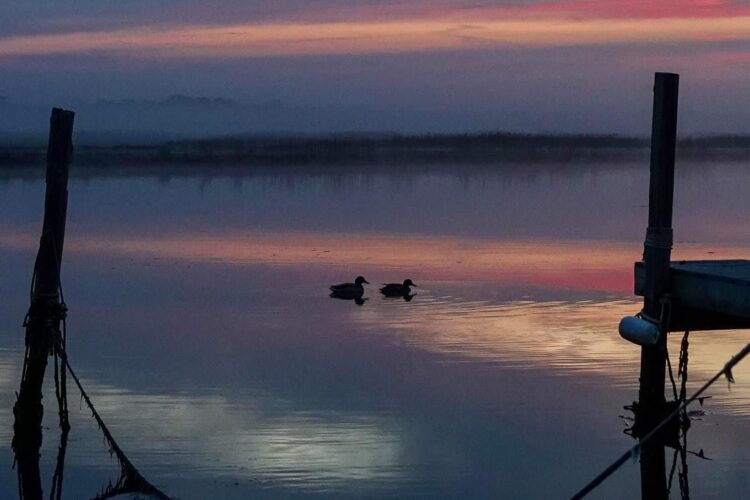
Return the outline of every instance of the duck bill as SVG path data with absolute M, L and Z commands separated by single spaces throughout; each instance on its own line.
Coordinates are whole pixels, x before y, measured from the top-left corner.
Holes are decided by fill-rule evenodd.
M 364 280 L 363 283 L 368 284 L 370 284 L 370 282 L 366 280 Z

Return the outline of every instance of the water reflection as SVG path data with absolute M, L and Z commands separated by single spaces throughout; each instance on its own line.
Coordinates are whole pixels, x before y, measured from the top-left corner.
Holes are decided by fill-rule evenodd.
M 624 243 L 591 241 L 560 241 L 552 239 L 520 240 L 494 240 L 428 236 L 372 235 L 365 233 L 349 235 L 355 240 L 343 247 L 331 246 L 330 241 L 345 237 L 341 234 L 298 232 L 244 232 L 211 237 L 190 231 L 177 235 L 133 236 L 127 231 L 104 237 L 73 232 L 66 240 L 66 252 L 103 256 L 123 257 L 154 262 L 163 259 L 224 263 L 237 265 L 264 264 L 278 266 L 333 266 L 339 270 L 348 272 L 353 268 L 375 274 L 412 272 L 419 273 L 422 280 L 472 281 L 530 284 L 567 290 L 573 289 L 602 291 L 631 296 L 633 287 L 632 259 L 642 250 L 640 243 Z M 676 260 L 704 258 L 710 254 L 715 258 L 739 258 L 750 255 L 750 250 L 743 247 L 685 244 L 674 251 Z M 0 233 L 0 248 L 9 251 L 30 251 L 38 245 L 34 235 L 9 229 Z
M 73 234 L 90 233 L 107 234 L 111 227 L 121 227 L 125 220 L 131 234 L 181 233 L 186 230 L 206 235 L 247 230 L 260 232 L 282 228 L 292 231 L 427 235 L 525 240 L 543 237 L 561 240 L 587 240 L 639 242 L 643 236 L 649 173 L 642 163 L 591 163 L 584 165 L 489 164 L 485 165 L 400 166 L 386 165 L 354 167 L 257 168 L 177 165 L 159 170 L 134 166 L 118 168 L 73 169 L 71 184 L 72 201 L 70 219 Z M 681 163 L 675 186 L 675 233 L 680 244 L 685 240 L 726 245 L 750 243 L 750 237 L 740 221 L 745 220 L 750 210 L 744 200 L 748 198 L 745 166 L 740 163 Z M 8 170 L 0 172 L 0 213 L 15 214 L 8 221 L 27 223 L 38 214 L 41 174 Z M 409 213 L 408 217 L 384 216 L 382 206 L 393 207 L 390 213 Z M 201 180 L 209 169 L 212 182 L 201 189 Z M 357 210 L 341 210 L 342 206 L 356 206 Z M 164 183 L 158 183 L 156 175 L 163 175 Z
M 633 424 L 624 431 L 639 442 L 639 449 L 641 484 L 641 498 L 645 500 L 657 499 L 664 500 L 672 497 L 672 492 L 677 488 L 681 499 L 690 500 L 690 484 L 688 472 L 688 457 L 692 456 L 703 461 L 710 462 L 714 460 L 707 456 L 702 447 L 696 451 L 688 448 L 688 433 L 694 421 L 702 422 L 707 415 L 704 405 L 711 396 L 696 398 L 701 408 L 689 410 L 685 405 L 695 397 L 689 399 L 687 389 L 689 354 L 689 338 L 690 332 L 686 331 L 682 338 L 679 354 L 676 378 L 673 372 L 671 360 L 667 356 L 667 369 L 674 399 L 653 407 L 646 406 L 644 402 L 635 402 L 631 405 L 626 405 L 625 409 L 633 413 L 634 417 L 622 417 Z M 733 380 L 729 371 L 724 372 L 730 384 Z M 667 468 L 666 456 L 671 455 L 671 465 Z M 659 431 L 654 433 L 653 429 L 658 427 Z M 731 359 L 741 360 L 740 356 Z
M 685 412 L 672 420 L 663 430 L 648 442 L 641 445 L 640 452 L 641 495 L 642 500 L 657 499 L 666 499 L 670 498 L 675 485 L 675 472 L 677 472 L 679 498 L 689 500 L 690 496 L 688 469 L 688 454 L 703 460 L 712 461 L 705 454 L 703 448 L 696 452 L 688 448 L 687 436 L 691 426 L 690 420 L 696 413 Z M 653 420 L 647 421 L 638 411 L 636 406 L 629 406 L 628 408 L 635 411 L 635 424 L 626 431 L 636 439 L 640 439 L 653 424 Z M 671 465 L 667 468 L 666 456 L 671 455 Z M 704 415 L 700 411 L 696 414 Z
M 353 301 L 356 305 L 360 306 L 364 305 L 367 300 L 369 300 L 369 297 L 364 297 L 364 298 L 360 295 L 350 295 L 333 292 L 332 291 L 329 295 L 330 298 L 341 300 L 349 301 Z
M 70 350 L 101 413 L 145 475 L 166 492 L 182 498 L 481 497 L 502 495 L 543 499 L 574 491 L 631 442 L 612 421 L 636 391 L 639 353 L 617 336 L 617 321 L 639 307 L 632 295 L 632 262 L 640 255 L 644 210 L 633 202 L 646 176 L 625 166 L 593 168 L 464 171 L 460 176 L 443 171 L 335 175 L 279 173 L 218 178 L 200 187 L 196 178 L 176 175 L 160 183 L 150 177 L 110 177 L 73 180 L 65 273 L 71 325 Z M 7 421 L 21 366 L 23 340 L 17 327 L 25 311 L 26 285 L 37 242 L 38 187 L 34 182 L 0 182 L 0 209 L 8 215 L 0 224 L 0 319 L 0 420 Z M 732 393 L 718 386 L 711 391 L 710 410 L 690 428 L 690 492 L 694 497 L 743 495 L 747 477 L 750 434 L 739 431 L 750 421 L 750 364 L 738 365 Z M 701 208 L 678 197 L 678 232 L 697 240 L 677 246 L 676 258 L 750 255 L 745 227 L 748 195 Z M 108 462 L 95 424 L 73 404 L 66 464 L 66 496 L 87 497 L 120 472 L 116 463 Z M 419 297 L 375 298 L 361 308 L 327 298 L 324 286 L 359 273 L 397 282 L 407 275 L 418 277 Z M 691 392 L 746 341 L 747 331 L 697 332 L 691 347 Z M 743 193 L 749 189 L 739 169 L 728 168 L 724 177 L 695 170 L 681 180 L 683 190 Z M 639 468 L 626 467 L 601 490 L 605 498 L 633 498 L 640 492 Z M 400 200 L 407 187 L 415 202 L 410 217 L 383 219 L 380 200 Z M 16 495 L 9 457 L 0 458 L 0 497 Z M 51 473 L 55 467 L 57 440 L 46 439 L 40 466 Z M 354 192 L 362 200 L 360 214 L 332 210 L 351 200 Z M 674 486 L 686 469 L 679 453 Z M 8 429 L 0 426 L 0 443 L 10 444 Z M 679 351 L 679 338 L 669 338 L 670 351 Z M 714 461 L 696 460 L 702 447 Z
M 144 394 L 113 386 L 106 386 L 84 380 L 90 392 L 96 394 L 96 403 L 100 412 L 114 421 L 114 426 L 132 445 L 132 458 L 157 477 L 180 481 L 187 471 L 207 477 L 224 478 L 228 485 L 240 479 L 246 487 L 249 481 L 255 487 L 273 487 L 281 479 L 286 486 L 313 491 L 334 491 L 351 482 L 389 484 L 393 489 L 407 479 L 402 447 L 404 430 L 392 415 L 338 411 L 297 411 L 265 394 L 244 394 L 231 400 L 221 396 L 204 395 Z M 73 434 L 79 433 L 74 458 L 103 456 L 100 439 L 81 439 L 80 433 L 90 427 L 85 414 L 73 415 Z M 110 491 L 123 491 L 128 486 L 114 482 Z M 69 491 L 80 491 L 75 482 L 69 486 Z M 110 496 L 107 489 L 101 498 Z

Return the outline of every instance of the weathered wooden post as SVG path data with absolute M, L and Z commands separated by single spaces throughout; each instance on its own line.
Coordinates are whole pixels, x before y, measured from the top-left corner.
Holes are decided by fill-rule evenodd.
M 667 73 L 656 73 L 655 78 L 652 125 L 648 227 L 644 245 L 644 257 L 645 281 L 643 315 L 660 325 L 661 334 L 655 345 L 645 345 L 641 347 L 641 357 L 639 399 L 639 419 L 647 433 L 665 414 L 665 395 L 666 342 L 669 325 L 665 323 L 669 311 L 664 299 L 670 288 L 670 260 L 673 241 L 672 216 L 679 75 Z M 664 499 L 667 494 L 665 462 L 663 445 L 658 439 L 642 447 L 641 456 L 642 499 Z
M 43 416 L 42 389 L 48 358 L 60 336 L 60 325 L 65 312 L 60 293 L 60 278 L 68 195 L 67 189 L 69 165 L 72 157 L 72 134 L 74 119 L 74 112 L 54 108 L 51 115 L 47 160 L 45 206 L 42 234 L 32 280 L 32 295 L 30 308 L 25 322 L 26 332 L 26 352 L 20 389 L 14 411 L 15 416 L 13 446 L 17 461 L 20 491 L 23 498 L 33 499 L 42 498 L 41 480 L 39 470 L 39 456 L 42 439 L 41 425 Z
M 670 260 L 673 241 L 672 228 L 672 216 L 676 135 L 679 78 L 677 74 L 657 73 L 655 77 L 651 147 L 648 229 L 644 244 L 645 287 L 643 313 L 650 319 L 657 322 L 661 320 L 664 307 L 663 300 L 670 287 Z M 662 325 L 663 331 L 656 345 L 642 347 L 639 398 L 640 403 L 654 409 L 663 407 L 665 401 L 664 394 L 666 351 L 665 349 L 667 325 Z

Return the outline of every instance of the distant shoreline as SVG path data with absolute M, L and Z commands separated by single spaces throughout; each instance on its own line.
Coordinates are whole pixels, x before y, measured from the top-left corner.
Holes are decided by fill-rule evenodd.
M 612 161 L 630 161 L 648 159 L 649 140 L 643 138 L 607 135 L 529 135 L 496 133 L 464 135 L 381 136 L 273 137 L 233 137 L 212 139 L 171 141 L 144 145 L 78 145 L 75 150 L 75 163 L 82 166 L 191 164 L 196 165 L 240 165 L 255 166 L 325 164 L 444 163 L 467 163 L 486 164 L 514 162 L 549 163 Z M 705 136 L 680 139 L 677 152 L 679 159 L 694 160 L 750 161 L 750 136 Z M 46 152 L 42 145 L 0 145 L 0 167 L 38 166 L 43 164 Z

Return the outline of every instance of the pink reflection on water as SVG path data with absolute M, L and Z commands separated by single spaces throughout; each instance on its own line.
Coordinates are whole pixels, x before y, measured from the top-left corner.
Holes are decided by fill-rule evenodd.
M 288 232 L 268 233 L 251 233 L 247 232 L 207 238 L 190 234 L 146 238 L 71 236 L 66 241 L 66 252 L 144 259 L 173 259 L 232 264 L 265 264 L 279 266 L 301 266 L 314 265 L 338 268 L 350 274 L 393 272 L 403 272 L 429 281 L 485 281 L 510 284 L 515 283 L 561 289 L 588 290 L 631 295 L 633 287 L 632 272 L 633 262 L 640 259 L 641 245 L 607 241 L 512 240 L 500 241 L 486 239 L 433 236 Z M 674 254 L 675 259 L 739 258 L 750 256 L 748 249 L 699 245 L 680 245 Z M 0 248 L 30 250 L 36 246 L 36 238 L 6 230 L 0 238 Z

